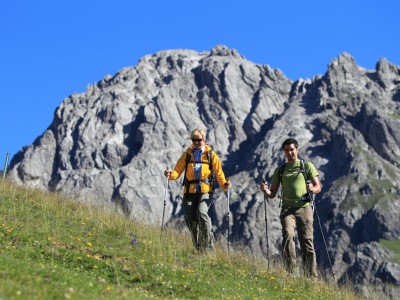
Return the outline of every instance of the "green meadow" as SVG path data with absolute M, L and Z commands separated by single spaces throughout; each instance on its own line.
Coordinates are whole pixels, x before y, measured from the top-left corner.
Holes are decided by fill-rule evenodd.
M 241 250 L 233 249 L 229 252 L 218 244 L 215 253 L 206 255 L 197 253 L 193 248 L 188 233 L 166 228 L 160 235 L 160 226 L 152 226 L 136 222 L 120 214 L 96 207 L 85 205 L 64 197 L 58 194 L 17 186 L 2 179 L 0 186 L 0 299 L 207 299 L 361 299 L 348 287 L 339 287 L 333 283 L 289 276 L 281 269 L 277 267 L 268 268 L 262 260 Z M 369 299 L 382 299 L 382 295 L 378 295 Z

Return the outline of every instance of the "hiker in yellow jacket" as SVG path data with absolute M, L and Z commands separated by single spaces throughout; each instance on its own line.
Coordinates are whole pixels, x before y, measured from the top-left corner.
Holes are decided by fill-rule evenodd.
M 191 132 L 192 145 L 182 154 L 173 170 L 167 168 L 163 174 L 171 180 L 177 180 L 184 172 L 186 175 L 183 183 L 184 189 L 183 205 L 185 221 L 191 233 L 193 243 L 197 250 L 203 252 L 207 252 L 214 249 L 213 240 L 211 219 L 207 213 L 212 202 L 215 178 L 224 191 L 231 188 L 231 182 L 225 178 L 220 160 L 212 147 L 206 144 L 206 135 L 205 130 L 201 128 L 197 128 Z

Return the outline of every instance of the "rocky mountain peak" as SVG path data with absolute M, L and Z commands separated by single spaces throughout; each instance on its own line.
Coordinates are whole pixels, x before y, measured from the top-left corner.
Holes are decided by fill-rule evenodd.
M 400 70 L 399 66 L 394 65 L 389 62 L 384 58 L 383 58 L 376 64 L 376 68 L 378 79 L 383 88 L 384 88 L 390 91 L 394 91 L 392 93 L 395 101 L 399 101 L 400 99 L 400 95 L 398 87 L 399 82 L 398 81 L 399 76 L 400 74 Z
M 241 54 L 240 55 L 236 49 L 228 48 L 227 46 L 223 45 L 218 45 L 211 49 L 210 55 L 215 56 L 232 56 L 238 58 L 244 58 Z
M 332 60 L 328 66 L 328 76 L 333 80 L 342 82 L 348 80 L 353 76 L 361 75 L 366 71 L 357 65 L 355 59 L 348 53 L 345 52 L 339 55 L 339 57 Z

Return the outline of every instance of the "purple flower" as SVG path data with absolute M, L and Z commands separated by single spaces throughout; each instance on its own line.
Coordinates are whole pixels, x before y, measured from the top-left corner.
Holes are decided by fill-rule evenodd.
M 136 239 L 133 239 L 131 242 L 132 245 L 136 245 L 138 243 Z

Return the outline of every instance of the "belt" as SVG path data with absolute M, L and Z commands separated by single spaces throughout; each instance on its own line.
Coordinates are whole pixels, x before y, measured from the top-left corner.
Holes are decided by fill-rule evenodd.
M 283 197 L 282 200 L 282 206 L 289 207 L 305 207 L 310 205 L 310 201 L 304 201 L 307 199 L 304 195 L 303 197 L 294 199 Z
M 186 185 L 195 184 L 201 183 L 205 183 L 209 185 L 211 184 L 211 182 L 209 178 L 203 178 L 205 179 L 195 180 L 188 181 L 187 180 Z

